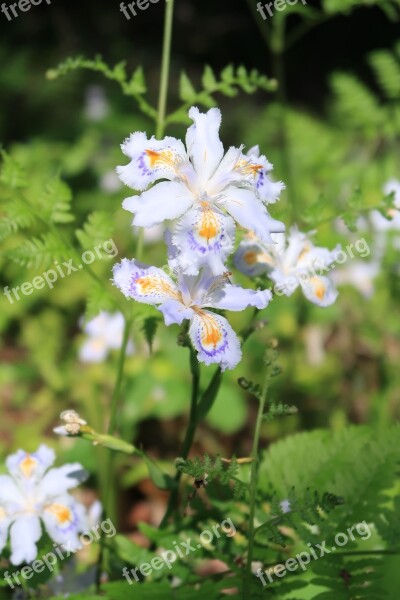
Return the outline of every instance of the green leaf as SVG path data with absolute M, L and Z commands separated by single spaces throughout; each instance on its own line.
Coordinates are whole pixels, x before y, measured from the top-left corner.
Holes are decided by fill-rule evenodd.
M 114 229 L 112 216 L 108 213 L 104 211 L 96 211 L 91 213 L 88 218 L 82 229 L 76 231 L 76 236 L 83 249 L 93 249 L 96 247 L 102 246 L 104 242 L 109 241 L 113 233 Z
M 158 326 L 162 320 L 157 317 L 148 317 L 143 321 L 142 331 L 144 332 L 145 338 L 149 347 L 151 354 L 152 350 L 153 343 Z
M 146 463 L 150 477 L 152 481 L 156 487 L 162 490 L 171 490 L 176 487 L 176 483 L 171 476 L 166 473 L 147 455 L 144 452 L 142 455 Z
M 247 413 L 247 404 L 243 396 L 232 383 L 227 382 L 223 382 L 218 397 L 214 403 L 207 416 L 207 422 L 218 431 L 229 435 L 239 430 L 245 424 Z
M 190 103 L 196 99 L 197 93 L 186 73 L 182 71 L 180 78 L 180 83 L 179 90 L 180 98 L 184 101 Z
M 40 238 L 34 238 L 25 241 L 22 245 L 7 252 L 7 256 L 13 261 L 23 266 L 38 268 L 50 266 L 53 262 L 61 262 L 65 259 L 70 258 L 71 251 L 55 233 L 51 232 L 44 235 Z
M 19 165 L 17 161 L 4 151 L 2 151 L 1 156 L 3 161 L 1 166 L 0 175 L 0 182 L 4 184 L 13 189 L 21 189 L 26 187 L 28 182 L 27 177 L 23 168 Z
M 376 51 L 370 55 L 370 63 L 374 70 L 377 79 L 381 88 L 389 99 L 400 99 L 400 63 L 390 52 L 382 50 L 383 51 Z
M 43 217 L 54 223 L 67 223 L 71 222 L 75 219 L 74 215 L 70 213 L 71 207 L 72 194 L 69 187 L 57 175 L 46 184 L 45 191 L 41 199 L 41 203 L 43 207 Z
M 217 369 L 208 386 L 200 398 L 197 410 L 197 415 L 199 420 L 203 419 L 208 413 L 211 409 L 213 405 L 219 391 L 222 380 L 222 373 L 220 368 Z
M 203 87 L 206 91 L 212 92 L 216 89 L 217 85 L 217 80 L 213 71 L 211 67 L 207 65 L 206 66 L 202 77 L 202 81 Z
M 127 89 L 132 93 L 142 95 L 146 93 L 147 89 L 144 72 L 143 67 L 139 66 L 133 74 L 131 79 L 128 83 Z
M 342 73 L 336 73 L 332 78 L 332 85 L 336 98 L 336 108 L 339 118 L 343 119 L 344 123 L 370 134 L 374 133 L 381 126 L 385 119 L 385 115 L 382 111 L 376 98 L 362 83 L 353 76 Z
M 116 309 L 110 291 L 106 286 L 95 283 L 90 286 L 88 293 L 85 315 L 85 321 L 89 321 L 99 315 L 101 311 L 112 312 Z

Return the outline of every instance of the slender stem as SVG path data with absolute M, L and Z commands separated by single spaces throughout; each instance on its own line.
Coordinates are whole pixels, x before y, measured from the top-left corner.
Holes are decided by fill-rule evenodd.
M 250 502 L 249 515 L 248 548 L 246 568 L 243 585 L 242 596 L 242 600 L 250 600 L 251 596 L 252 570 L 253 551 L 255 527 L 255 516 L 256 498 L 258 482 L 258 455 L 261 429 L 267 396 L 268 389 L 269 375 L 267 375 L 264 384 L 262 394 L 259 400 L 259 406 L 254 437 L 251 457 L 255 460 L 252 461 L 250 484 Z
M 189 424 L 183 444 L 181 455 L 184 460 L 186 460 L 193 442 L 197 423 L 197 406 L 199 393 L 200 379 L 200 366 L 195 352 L 191 346 L 190 349 L 190 365 L 192 377 L 192 385 L 191 404 L 189 418 Z
M 156 136 L 159 140 L 164 134 L 166 113 L 168 93 L 170 64 L 172 37 L 174 6 L 174 0 L 166 0 L 166 6 L 164 30 L 161 73 L 160 80 L 160 86 Z
M 122 346 L 119 354 L 117 372 L 113 393 L 111 398 L 110 413 L 108 429 L 108 434 L 113 435 L 117 427 L 118 411 L 120 404 L 120 400 L 127 350 L 132 323 L 132 319 L 128 318 L 125 323 Z M 114 484 L 114 453 L 109 450 L 105 458 L 106 462 L 104 481 L 102 480 L 105 514 L 116 525 L 116 487 Z M 103 554 L 100 559 L 106 572 L 109 572 L 109 551 L 107 547 L 102 547 Z
M 181 457 L 185 460 L 187 459 L 194 440 L 197 427 L 197 413 L 200 384 L 200 366 L 194 349 L 190 345 L 190 366 L 192 377 L 192 384 L 191 403 L 189 417 L 189 423 L 182 446 Z M 163 528 L 167 525 L 169 518 L 176 508 L 179 496 L 179 484 L 182 474 L 180 470 L 177 470 L 175 477 L 176 486 L 170 496 L 166 512 L 160 524 L 160 528 Z
M 116 429 L 118 412 L 121 389 L 123 379 L 127 348 L 128 347 L 130 332 L 132 324 L 132 319 L 130 318 L 125 321 L 125 324 L 122 344 L 119 355 L 118 362 L 117 375 L 111 400 L 111 409 L 108 430 L 108 435 L 113 435 Z

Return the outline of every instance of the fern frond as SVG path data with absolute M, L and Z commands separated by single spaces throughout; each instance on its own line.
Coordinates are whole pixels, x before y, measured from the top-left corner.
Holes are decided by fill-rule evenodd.
M 91 213 L 88 218 L 82 229 L 76 231 L 75 234 L 83 249 L 92 249 L 102 244 L 110 239 L 114 230 L 113 221 L 109 213 L 102 211 L 96 211 Z
M 47 78 L 53 80 L 59 77 L 80 69 L 85 69 L 100 73 L 106 78 L 119 84 L 124 94 L 134 98 L 138 104 L 139 109 L 145 114 L 153 119 L 157 119 L 157 111 L 146 101 L 144 97 L 147 91 L 146 83 L 142 67 L 138 67 L 131 76 L 127 74 L 125 61 L 118 63 L 112 68 L 103 61 L 101 56 L 97 56 L 93 59 L 87 59 L 82 56 L 78 56 L 73 58 L 71 57 L 59 64 L 56 68 L 50 69 L 47 73 Z
M 384 50 L 372 52 L 369 58 L 369 61 L 374 71 L 377 80 L 384 94 L 390 99 L 400 99 L 400 61 L 391 52 Z
M 43 235 L 41 238 L 33 238 L 25 241 L 19 247 L 11 249 L 6 253 L 9 259 L 22 266 L 38 268 L 45 268 L 57 261 L 59 262 L 70 257 L 71 251 L 55 233 L 51 232 Z

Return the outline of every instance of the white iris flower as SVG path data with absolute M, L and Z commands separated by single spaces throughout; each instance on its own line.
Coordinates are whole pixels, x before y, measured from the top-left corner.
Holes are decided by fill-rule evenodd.
M 34 561 L 37 555 L 37 544 L 43 533 L 43 526 L 50 538 L 55 542 L 73 551 L 81 546 L 78 536 L 80 532 L 86 531 L 88 525 L 85 507 L 74 499 L 67 491 L 76 486 L 88 476 L 79 463 L 67 464 L 59 468 L 48 469 L 55 461 L 54 451 L 43 444 L 35 453 L 29 454 L 22 450 L 8 457 L 6 464 L 10 475 L 0 475 L 0 552 L 4 549 L 9 535 L 11 550 L 11 563 L 17 565 Z
M 235 222 L 247 230 L 253 231 L 263 242 L 272 243 L 271 232 L 284 232 L 284 225 L 270 217 L 266 205 L 276 201 L 283 187 L 283 183 L 273 183 L 268 176 L 273 167 L 264 156 L 260 156 L 256 146 L 246 156 L 242 148 L 231 147 L 225 154 L 219 135 L 222 114 L 216 107 L 203 114 L 193 106 L 188 113 L 194 123 L 187 131 L 186 146 L 176 138 L 166 136 L 163 140 L 147 139 L 146 133 L 134 132 L 122 145 L 122 151 L 132 160 L 128 165 L 118 167 L 117 171 L 122 181 L 132 188 L 144 193 L 125 199 L 123 207 L 134 214 L 133 225 L 147 228 L 172 219 L 172 244 L 177 248 L 177 264 L 184 274 L 197 275 L 202 267 L 208 267 L 214 275 L 221 275 L 225 270 L 226 259 L 234 250 Z M 149 189 L 150 185 L 164 179 Z
M 290 296 L 300 286 L 306 298 L 313 303 L 323 307 L 329 306 L 336 300 L 338 293 L 331 279 L 322 273 L 328 272 L 335 260 L 335 254 L 340 248 L 330 251 L 324 248 L 314 246 L 308 237 L 293 227 L 287 237 L 283 234 L 272 234 L 274 244 L 263 244 L 252 236 L 250 236 L 241 242 L 234 256 L 234 264 L 243 273 L 252 276 L 266 274 L 275 284 L 275 292 Z
M 184 320 L 190 320 L 189 335 L 192 343 L 198 354 L 198 360 L 208 365 L 212 363 L 220 364 L 222 370 L 233 369 L 239 362 L 241 358 L 240 342 L 227 320 L 223 317 L 207 309 L 212 308 L 225 310 L 240 311 L 251 305 L 263 310 L 273 297 L 269 290 L 255 291 L 231 284 L 226 276 L 214 276 L 209 269 L 204 269 L 196 276 L 178 274 L 177 283 L 161 269 L 140 263 L 135 260 L 125 259 L 114 267 L 114 283 L 127 297 L 143 303 L 155 306 L 163 315 L 166 325 L 182 324 Z

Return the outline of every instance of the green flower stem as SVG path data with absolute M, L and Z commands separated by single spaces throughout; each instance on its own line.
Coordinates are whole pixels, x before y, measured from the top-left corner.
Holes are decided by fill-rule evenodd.
M 166 5 L 164 31 L 160 85 L 160 89 L 158 107 L 158 111 L 156 137 L 159 139 L 163 137 L 165 128 L 166 113 L 168 93 L 169 79 L 170 64 L 173 24 L 174 4 L 174 0 L 166 0 Z
M 190 346 L 190 366 L 192 377 L 192 382 L 191 405 L 189 419 L 189 426 L 187 430 L 183 444 L 181 456 L 185 461 L 187 458 L 194 439 L 197 423 L 197 409 L 200 381 L 200 365 L 197 358 L 195 350 Z
M 123 340 L 119 355 L 116 379 L 113 392 L 111 399 L 110 413 L 108 429 L 108 435 L 112 436 L 117 428 L 118 410 L 120 406 L 120 399 L 123 380 L 127 349 L 132 323 L 132 318 L 128 318 L 125 322 Z M 116 485 L 114 479 L 114 452 L 108 451 L 106 459 L 105 478 L 103 485 L 102 495 L 104 503 L 104 507 L 106 518 L 109 518 L 116 526 L 116 519 L 117 515 L 116 506 Z M 108 573 L 109 569 L 109 549 L 103 546 L 103 567 Z
M 132 325 L 132 318 L 127 318 L 125 323 L 122 346 L 121 347 L 118 362 L 117 375 L 111 400 L 111 409 L 108 430 L 108 435 L 114 435 L 117 424 L 117 420 L 120 396 L 123 379 L 127 348 L 128 346 L 130 333 Z
M 264 413 L 268 390 L 269 374 L 267 374 L 264 385 L 261 397 L 259 400 L 259 405 L 251 457 L 254 459 L 251 466 L 250 489 L 249 529 L 248 532 L 248 547 L 246 567 L 244 578 L 242 594 L 242 600 L 251 600 L 251 594 L 252 572 L 251 568 L 253 557 L 253 549 L 255 533 L 255 518 L 256 496 L 258 484 L 258 455 L 261 429 Z
M 188 457 L 194 439 L 198 423 L 197 417 L 199 392 L 200 388 L 200 366 L 195 351 L 191 345 L 190 348 L 190 366 L 192 377 L 192 384 L 191 403 L 188 428 L 186 432 L 182 447 L 181 456 L 185 461 Z M 179 498 L 179 484 L 182 474 L 178 469 L 175 478 L 176 485 L 170 495 L 166 512 L 160 524 L 160 528 L 164 528 L 168 523 L 170 517 L 176 509 Z

